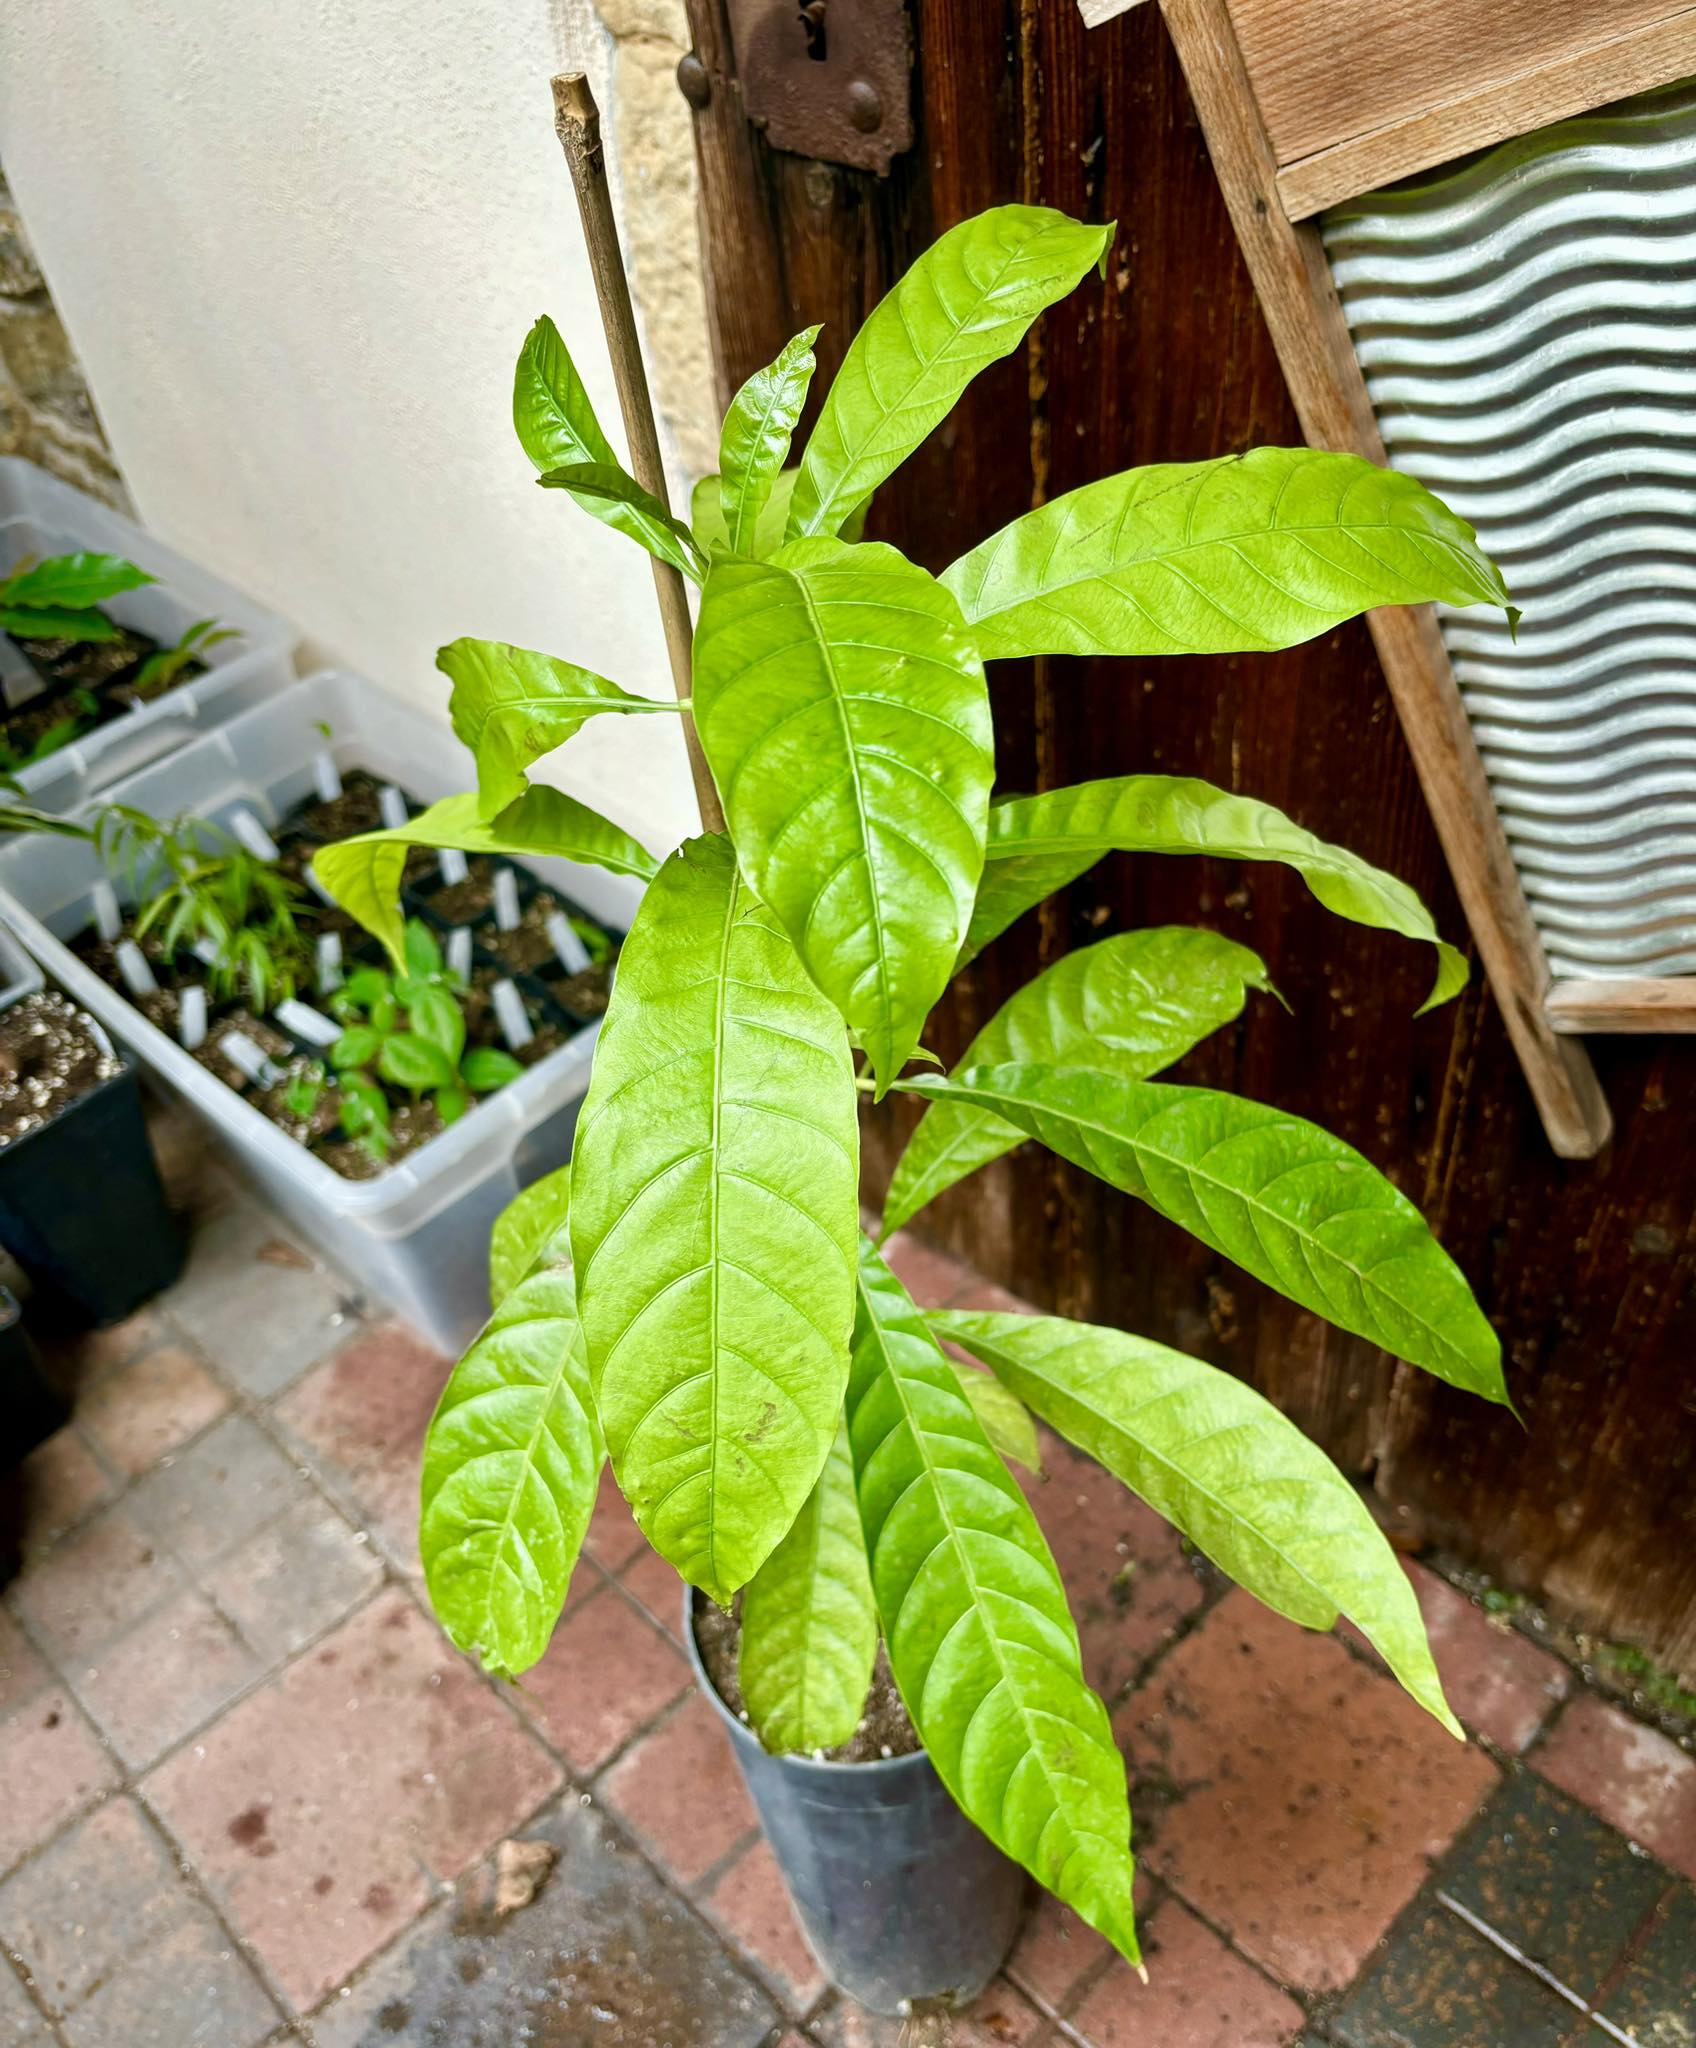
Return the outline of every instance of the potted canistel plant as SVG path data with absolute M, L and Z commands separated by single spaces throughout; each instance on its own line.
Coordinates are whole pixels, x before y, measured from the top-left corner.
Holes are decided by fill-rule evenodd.
M 1379 603 L 1507 604 L 1505 585 L 1468 526 L 1415 481 L 1344 454 L 1281 447 L 1112 475 L 1026 513 L 935 577 L 888 545 L 845 538 L 873 491 L 1040 313 L 1104 264 L 1113 233 L 1036 206 L 1002 206 L 947 231 L 871 314 L 846 354 L 797 468 L 785 464 L 815 364 L 809 329 L 739 392 L 724 423 L 720 468 L 685 525 L 617 464 L 553 324 L 539 321 L 518 360 L 515 424 L 540 475 L 701 586 L 687 707 L 726 821 L 677 847 L 653 878 L 620 957 L 569 1169 L 527 1191 L 494 1233 L 492 1319 L 449 1377 L 425 1448 L 420 1542 L 432 1602 L 452 1640 L 507 1677 L 541 1658 L 563 1604 L 604 1463 L 692 1599 L 692 1632 L 813 1947 L 836 1982 L 878 2012 L 971 1998 L 999 1964 L 1015 1929 L 1021 1866 L 1136 1962 L 1127 1779 L 1044 1536 L 1003 1454 L 1030 1445 L 1034 1415 L 1092 1455 L 1249 1592 L 1304 1627 L 1351 1618 L 1413 1697 L 1456 1735 L 1409 1582 L 1350 1482 L 1264 1398 L 1225 1372 L 1133 1333 L 1045 1316 L 921 1310 L 860 1225 L 857 1103 L 900 1090 L 928 1105 L 893 1176 L 885 1231 L 984 1162 L 1031 1138 L 1139 1200 L 1314 1313 L 1465 1390 L 1506 1401 L 1497 1336 L 1414 1207 L 1348 1144 L 1273 1106 L 1153 1077 L 1270 984 L 1254 953 L 1204 929 L 1128 931 L 1070 954 L 1011 997 L 946 1075 L 922 1051 L 925 1021 L 955 972 L 1026 910 L 1111 850 L 1283 861 L 1337 914 L 1432 946 L 1437 1003 L 1461 987 L 1466 968 L 1408 887 L 1250 798 L 1151 773 L 998 799 L 985 661 L 1036 655 L 1255 651 L 1289 646 Z M 525 774 L 591 716 L 670 712 L 560 658 L 463 640 L 449 650 L 454 725 L 474 750 L 479 790 L 319 856 L 320 879 L 394 951 L 400 847 L 482 818 L 483 843 L 595 860 L 613 827 Z

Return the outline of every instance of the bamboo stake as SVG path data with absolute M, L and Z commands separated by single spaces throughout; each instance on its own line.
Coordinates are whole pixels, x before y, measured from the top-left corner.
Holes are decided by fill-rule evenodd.
M 597 106 L 585 75 L 574 71 L 552 79 L 556 131 L 563 147 L 575 191 L 637 481 L 669 509 L 666 480 L 608 184 Z M 692 690 L 692 627 L 683 577 L 673 565 L 654 558 L 651 565 L 677 696 L 687 706 Z M 725 831 L 724 815 L 688 708 L 681 715 L 702 826 L 711 833 Z

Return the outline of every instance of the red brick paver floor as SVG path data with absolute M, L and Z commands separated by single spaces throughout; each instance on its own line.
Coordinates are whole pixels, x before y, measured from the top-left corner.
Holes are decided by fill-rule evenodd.
M 292 1249 L 275 1217 L 202 1164 L 194 1253 L 182 1283 L 127 1325 L 54 1351 L 74 1420 L 9 1479 L 20 1570 L 0 1599 L 0 2048 L 600 2048 L 893 2048 L 907 2036 L 833 1992 L 802 1936 L 713 1712 L 695 1695 L 680 1640 L 678 1588 L 607 1483 L 554 1648 L 519 1687 L 495 1685 L 446 1644 L 421 1601 L 413 1531 L 419 1446 L 447 1365 L 393 1318 L 363 1314 L 350 1284 Z M 1021 1480 L 1073 1590 L 1086 1662 L 1133 1764 L 1147 1986 L 1072 1911 L 1036 1901 L 1004 1973 L 954 2026 L 954 2048 L 1267 2048 L 1404 2039 L 1425 2048 L 1521 2048 L 1467 2018 L 1474 1994 L 1499 2012 L 1572 2013 L 1571 2048 L 1591 2025 L 1459 1916 L 1500 1923 L 1525 1944 L 1562 1929 L 1548 1961 L 1643 2038 L 1696 1995 L 1696 1759 L 1625 1713 L 1573 1688 L 1567 1667 L 1420 1566 L 1410 1566 L 1457 1713 L 1481 1741 L 1458 1746 L 1401 1694 L 1358 1638 L 1304 1634 L 1231 1591 L 1152 1513 L 1045 1431 L 1042 1475 Z M 922 1301 L 1018 1307 L 942 1253 L 901 1235 L 890 1255 Z M 504 1842 L 542 1843 L 557 1858 L 533 1902 L 504 1917 L 493 1906 Z M 1405 2012 L 1426 1980 L 1444 1985 L 1440 2017 Z M 1565 1843 L 1584 1869 L 1544 1897 Z

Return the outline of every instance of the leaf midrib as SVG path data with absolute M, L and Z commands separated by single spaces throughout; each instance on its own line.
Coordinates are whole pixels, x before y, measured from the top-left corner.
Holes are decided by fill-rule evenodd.
M 1301 1226 L 1280 1215 L 1256 1195 L 1248 1193 L 1202 1168 L 1200 1163 L 1168 1154 L 1138 1137 L 1128 1135 L 1070 1109 L 1058 1109 L 1037 1099 L 1029 1099 L 1009 1092 L 995 1095 L 994 1100 L 1017 1104 L 1035 1116 L 1048 1116 L 1104 1138 L 1111 1144 L 1126 1146 L 1140 1158 L 1142 1153 L 1242 1203 L 1257 1215 L 1263 1215 L 1279 1228 L 1289 1232 L 1303 1247 L 1338 1265 L 1355 1276 L 1363 1287 L 1367 1287 L 1426 1332 L 1441 1351 L 1464 1366 L 1470 1376 L 1474 1369 L 1470 1360 L 1451 1340 L 1409 1305 L 1397 1299 L 1374 1278 L 1372 1270 L 1355 1267 Z M 1229 1250 L 1220 1245 L 1222 1254 L 1241 1264 Z M 1145 1192 L 1141 1198 L 1158 1207 Z M 1160 1085 L 1148 1083 L 1131 1083 L 1135 1086 Z M 1180 1225 L 1198 1235 L 1191 1226 Z M 1378 1210 L 1374 1213 L 1395 1213 Z

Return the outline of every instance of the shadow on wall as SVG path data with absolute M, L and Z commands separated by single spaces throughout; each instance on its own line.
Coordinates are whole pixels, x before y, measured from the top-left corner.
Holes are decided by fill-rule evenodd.
M 0 455 L 20 455 L 121 509 L 129 510 L 127 493 L 97 416 L 85 377 L 38 267 L 4 174 L 0 169 Z

